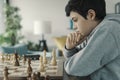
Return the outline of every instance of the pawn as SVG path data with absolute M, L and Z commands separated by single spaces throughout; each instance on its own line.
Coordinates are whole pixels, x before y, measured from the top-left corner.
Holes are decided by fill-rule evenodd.
M 41 55 L 39 58 L 40 63 L 43 62 L 43 57 Z
M 43 63 L 42 61 L 40 64 L 40 72 L 44 72 L 45 70 Z
M 43 57 L 43 63 L 46 64 L 47 64 L 46 52 L 46 50 L 44 50 L 43 54 L 44 52 Z
M 55 50 L 53 49 L 52 53 L 52 57 L 51 64 L 52 66 L 56 66 L 57 65 L 56 56 Z
M 48 75 L 44 77 L 46 78 L 43 80 L 50 80 L 50 76 Z
M 5 67 L 3 73 L 4 79 L 2 80 L 9 80 L 8 76 L 9 72 L 8 74 L 8 69 L 9 68 Z
M 41 55 L 39 59 L 40 61 L 40 72 L 44 72 L 45 71 L 43 63 L 43 57 Z
M 32 69 L 31 64 L 30 66 L 31 62 L 30 58 L 28 58 L 28 64 L 27 71 L 28 77 L 31 77 Z
M 45 71 L 43 63 L 43 57 L 41 55 L 39 58 L 40 63 L 39 67 L 40 65 L 40 72 L 44 72 Z

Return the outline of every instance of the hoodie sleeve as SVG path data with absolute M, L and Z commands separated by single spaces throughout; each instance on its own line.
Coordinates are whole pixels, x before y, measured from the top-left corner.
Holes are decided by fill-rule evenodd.
M 87 44 L 87 40 L 84 41 L 79 45 L 76 47 L 72 49 L 66 49 L 66 46 L 64 47 L 63 52 L 65 58 L 67 59 L 75 54 L 79 51 L 83 49 L 86 45 Z
M 117 57 L 118 55 L 118 48 L 116 44 L 115 40 L 112 34 L 113 33 L 111 33 L 107 30 L 98 30 L 100 31 L 96 31 L 91 37 L 88 41 L 87 45 L 81 50 L 76 53 L 65 61 L 64 66 L 66 72 L 71 75 L 78 76 L 87 76 L 92 73 L 99 69 L 100 68 L 104 65 L 106 64 Z M 106 56 L 107 58 L 107 59 L 105 58 Z
M 66 59 L 72 56 L 77 53 L 77 52 L 81 50 L 86 46 L 87 42 L 87 40 L 84 41 L 79 45 L 76 47 L 72 49 L 66 49 L 66 45 L 64 48 L 63 52 L 64 56 Z
M 70 50 L 66 49 L 66 45 L 63 51 L 64 56 L 66 59 L 72 56 L 76 53 L 78 52 L 78 48 L 76 47 L 72 49 L 68 49 Z

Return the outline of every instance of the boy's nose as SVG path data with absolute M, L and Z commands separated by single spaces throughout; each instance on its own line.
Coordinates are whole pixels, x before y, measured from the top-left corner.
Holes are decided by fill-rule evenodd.
M 77 26 L 74 24 L 73 29 L 76 30 L 77 30 Z

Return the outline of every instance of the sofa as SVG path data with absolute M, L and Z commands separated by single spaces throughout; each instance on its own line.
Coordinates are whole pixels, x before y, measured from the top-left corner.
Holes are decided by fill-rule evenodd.
M 18 44 L 14 46 L 0 46 L 0 53 L 5 54 L 11 54 L 16 52 L 20 55 L 28 54 L 28 52 L 27 45 L 25 44 Z

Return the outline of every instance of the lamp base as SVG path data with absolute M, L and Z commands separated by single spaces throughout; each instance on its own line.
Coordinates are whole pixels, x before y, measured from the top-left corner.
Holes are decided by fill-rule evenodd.
M 38 50 L 42 51 L 46 50 L 48 53 L 48 48 L 46 42 L 46 40 L 41 40 L 40 39 L 39 44 L 40 49 Z

